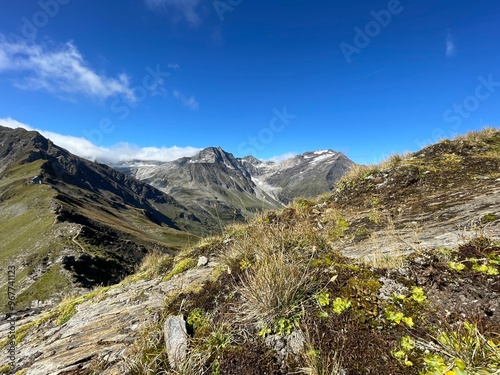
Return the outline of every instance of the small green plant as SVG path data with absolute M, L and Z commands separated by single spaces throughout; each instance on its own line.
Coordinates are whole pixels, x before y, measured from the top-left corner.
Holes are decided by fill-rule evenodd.
M 460 272 L 466 268 L 466 266 L 462 263 L 451 261 L 449 263 L 448 261 L 447 267 L 451 270 L 458 272 Z
M 403 294 L 399 294 L 395 292 L 388 298 L 391 300 L 396 303 L 398 303 L 406 299 L 406 296 Z
M 251 267 L 252 267 L 252 263 L 248 260 L 247 259 L 243 259 L 239 262 L 239 266 L 241 270 L 245 270 Z
M 495 276 L 500 274 L 499 270 L 495 267 L 484 264 L 474 264 L 472 267 L 472 269 L 478 272 L 483 273 L 484 273 L 491 276 Z
M 187 323 L 195 332 L 202 327 L 206 326 L 209 324 L 209 320 L 204 310 L 200 308 L 196 308 L 192 310 L 187 319 Z
M 258 327 L 259 328 L 258 335 L 259 336 L 263 338 L 264 338 L 270 334 L 272 333 L 272 329 L 265 323 L 260 323 Z
M 261 323 L 259 326 L 259 331 L 258 335 L 263 338 L 264 338 L 273 333 L 273 331 L 271 328 L 270 329 L 266 323 Z
M 401 348 L 400 350 L 396 350 L 391 352 L 394 357 L 399 360 L 403 362 L 405 366 L 409 366 L 407 367 L 413 366 L 413 364 L 408 358 L 408 353 L 412 351 L 415 347 L 415 341 L 409 336 L 403 336 L 401 340 L 400 346 Z
M 212 331 L 208 336 L 205 341 L 206 346 L 209 351 L 213 353 L 217 353 L 229 347 L 233 340 L 233 336 L 230 330 L 228 325 L 216 325 Z
M 409 328 L 412 328 L 414 325 L 413 319 L 412 317 L 408 317 L 404 316 L 402 320 L 404 324 L 405 323 Z
M 410 298 L 416 302 L 419 303 L 423 303 L 427 298 L 422 288 L 418 287 L 413 287 L 411 291 L 411 294 Z
M 411 317 L 405 316 L 403 312 L 395 312 L 391 310 L 386 310 L 385 312 L 385 316 L 387 320 L 387 321 L 392 322 L 398 325 L 402 322 L 408 326 L 411 329 L 414 325 L 413 318 Z
M 438 375 L 436 374 L 455 375 L 466 375 L 466 373 L 461 372 L 459 373 L 454 370 L 459 370 L 453 366 L 448 364 L 440 355 L 429 353 L 424 357 L 424 361 L 427 367 L 427 371 L 421 374 L 426 375 Z
M 403 338 L 402 336 L 401 345 L 402 349 L 406 351 L 407 352 L 411 350 L 415 347 L 415 341 L 409 336 L 404 336 Z
M 338 297 L 334 300 L 333 305 L 333 312 L 339 315 L 350 308 L 352 304 L 349 300 Z
M 275 323 L 275 333 L 282 337 L 290 335 L 294 328 L 295 327 L 299 327 L 299 319 L 297 318 L 292 321 L 292 320 L 284 318 L 279 318 Z
M 262 322 L 258 325 L 258 336 L 264 338 L 273 333 L 283 337 L 290 335 L 294 329 L 300 327 L 300 320 L 298 316 L 293 319 L 283 318 L 279 318 L 273 321 L 270 328 L 266 323 Z
M 319 305 L 322 307 L 328 306 L 330 303 L 330 294 L 326 292 L 322 292 L 316 295 L 316 299 Z
M 404 314 L 401 312 L 395 312 L 390 310 L 386 310 L 385 316 L 388 321 L 393 322 L 399 325 L 404 317 Z

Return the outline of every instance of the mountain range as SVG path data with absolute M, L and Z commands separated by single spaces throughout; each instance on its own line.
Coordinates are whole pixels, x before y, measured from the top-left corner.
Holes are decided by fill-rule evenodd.
M 36 132 L 0 127 L 0 236 L 2 240 L 0 259 L 4 268 L 11 264 L 18 269 L 18 307 L 23 308 L 33 305 L 33 301 L 49 301 L 71 291 L 116 283 L 133 272 L 144 256 L 153 251 L 174 255 L 182 248 L 195 242 L 203 235 L 219 233 L 227 223 L 242 221 L 265 209 L 277 208 L 299 196 L 313 196 L 329 191 L 335 182 L 353 163 L 343 155 L 329 150 L 303 154 L 282 163 L 263 162 L 251 156 L 239 159 L 219 148 L 207 148 L 195 156 L 166 163 L 157 162 L 131 161 L 113 167 L 81 158 L 56 145 Z M 6 288 L 5 271 L 0 277 L 2 290 Z
M 354 163 L 341 153 L 325 150 L 304 153 L 280 163 L 259 160 L 252 156 L 237 158 L 220 148 L 209 147 L 192 157 L 186 157 L 170 162 L 151 162 L 132 161 L 112 166 L 116 169 L 147 183 L 172 196 L 198 216 L 203 218 L 205 227 L 217 229 L 218 222 L 239 221 L 265 209 L 274 209 L 290 203 L 297 197 L 314 197 L 331 190 L 335 184 L 348 170 Z

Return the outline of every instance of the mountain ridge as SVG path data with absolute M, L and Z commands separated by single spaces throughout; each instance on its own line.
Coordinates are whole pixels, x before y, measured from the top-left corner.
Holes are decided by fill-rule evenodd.
M 260 210 L 279 208 L 299 197 L 313 197 L 331 190 L 337 181 L 355 164 L 343 154 L 330 150 L 307 152 L 279 163 L 260 160 L 252 156 L 238 158 L 219 147 L 208 147 L 191 157 L 185 157 L 169 162 L 148 161 L 140 162 L 136 160 L 112 165 L 115 168 L 140 180 L 144 181 L 173 196 L 185 205 L 192 208 L 201 207 L 212 215 L 213 219 L 236 220 L 251 216 Z M 217 212 L 212 207 L 220 207 Z
M 115 283 L 134 271 L 136 266 L 147 253 L 155 249 L 173 254 L 204 231 L 199 219 L 173 198 L 151 186 L 123 174 L 106 165 L 92 162 L 74 155 L 54 144 L 37 132 L 0 127 L 0 152 L 2 163 L 0 171 L 0 234 L 3 240 L 2 263 L 19 267 L 19 306 L 28 307 L 34 299 L 47 302 L 62 292 Z

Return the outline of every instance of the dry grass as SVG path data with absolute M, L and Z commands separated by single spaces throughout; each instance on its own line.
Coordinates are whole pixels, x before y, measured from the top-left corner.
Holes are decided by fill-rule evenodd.
M 349 170 L 343 177 L 340 181 L 355 181 L 366 177 L 372 175 L 380 173 L 382 171 L 391 169 L 396 168 L 408 162 L 412 158 L 413 154 L 408 152 L 401 154 L 392 154 L 385 159 L 380 162 L 381 163 L 366 165 L 360 165 L 356 164 L 352 166 Z
M 405 153 L 401 154 L 393 154 L 377 164 L 365 165 L 353 165 L 346 175 L 342 179 L 341 181 L 354 181 L 367 176 L 378 173 L 381 171 L 398 167 L 407 164 L 412 164 L 411 158 L 413 157 L 413 153 Z M 473 131 L 453 138 L 453 141 L 461 141 L 467 144 L 475 146 L 484 144 L 486 142 L 500 136 L 500 130 L 493 127 L 487 127 L 479 131 Z M 450 141 L 446 139 L 437 143 L 448 142 Z
M 131 348 L 130 352 L 124 359 L 128 375 L 164 375 L 168 374 L 169 365 L 164 343 L 162 326 L 160 322 L 157 323 L 150 323 L 148 327 L 142 331 L 142 334 L 136 342 Z
M 288 254 L 278 250 L 275 254 L 269 254 L 261 258 L 255 266 L 246 270 L 238 287 L 241 298 L 241 304 L 237 307 L 244 321 L 256 323 L 263 322 L 269 325 L 280 318 L 292 319 L 299 314 L 308 299 L 319 287 L 318 282 L 310 268 Z
M 145 256 L 137 270 L 137 274 L 139 274 L 143 277 L 147 279 L 156 277 L 165 274 L 172 265 L 173 261 L 173 257 L 169 255 L 155 251 L 150 253 Z
M 293 253 L 297 256 L 307 260 L 313 249 L 327 247 L 326 242 L 314 224 L 308 217 L 311 207 L 287 208 L 277 213 L 271 212 L 258 217 L 248 225 L 232 226 L 229 234 L 232 240 L 229 246 L 219 254 L 220 260 L 232 270 L 244 269 L 255 265 L 278 251 L 291 255 Z
M 413 156 L 413 154 L 409 152 L 405 152 L 407 153 L 399 154 L 392 154 L 381 162 L 380 165 L 381 169 L 384 170 L 389 169 L 396 168 L 408 162 Z
M 349 170 L 342 178 L 341 181 L 350 181 L 359 179 L 366 176 L 380 172 L 381 168 L 381 164 L 364 165 L 354 164 Z
M 345 371 L 342 365 L 342 355 L 341 357 L 342 348 L 340 348 L 333 353 L 331 352 L 326 352 L 321 346 L 316 348 L 313 343 L 309 332 L 305 331 L 305 349 L 301 354 L 300 358 L 305 365 L 300 370 L 301 373 L 309 375 L 344 375 Z
M 264 323 L 270 326 L 278 319 L 293 319 L 301 310 L 303 305 L 307 300 L 318 288 L 318 281 L 314 273 L 318 272 L 309 268 L 309 261 L 316 251 L 326 245 L 324 240 L 308 218 L 309 213 L 314 205 L 312 201 L 300 201 L 292 207 L 277 213 L 264 214 L 245 227 L 236 227 L 237 237 L 225 251 L 220 254 L 222 260 L 234 273 L 239 275 L 236 282 L 237 293 L 241 296 L 241 303 L 234 307 L 240 320 L 255 324 Z
M 496 128 L 492 127 L 486 127 L 481 130 L 477 131 L 472 131 L 465 134 L 456 137 L 452 140 L 463 141 L 469 144 L 473 145 L 477 145 L 482 143 L 495 137 L 500 135 L 500 130 Z

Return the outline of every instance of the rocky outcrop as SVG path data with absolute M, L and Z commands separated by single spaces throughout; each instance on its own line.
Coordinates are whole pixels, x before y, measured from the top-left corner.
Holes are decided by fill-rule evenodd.
M 76 306 L 76 313 L 65 324 L 56 325 L 56 317 L 36 327 L 29 329 L 26 336 L 16 347 L 16 366 L 11 373 L 26 368 L 26 375 L 45 375 L 82 374 L 91 369 L 105 368 L 100 375 L 123 374 L 127 367 L 127 358 L 132 350 L 131 345 L 138 339 L 145 328 L 158 320 L 166 298 L 175 294 L 190 290 L 208 279 L 215 265 L 211 263 L 205 267 L 192 269 L 165 282 L 158 278 L 151 280 L 142 280 L 114 287 L 96 297 Z M 181 338 L 185 331 L 182 327 L 180 316 L 173 320 L 167 337 L 172 353 L 172 363 L 177 364 L 181 362 L 185 352 L 185 338 Z M 43 318 L 44 313 L 26 311 L 17 313 L 16 326 L 17 331 L 25 329 L 27 325 Z M 8 337 L 9 323 L 4 317 L 0 322 L 0 338 Z M 0 363 L 8 364 L 7 351 L 2 350 L 0 354 Z

